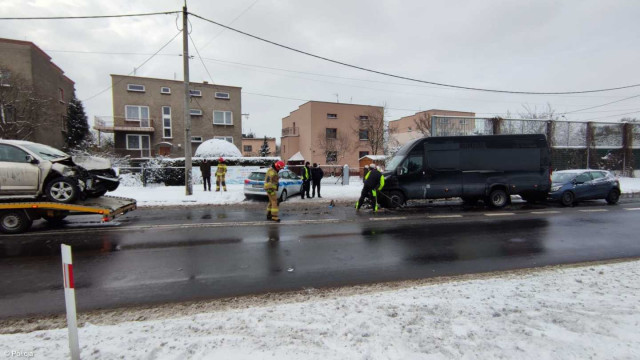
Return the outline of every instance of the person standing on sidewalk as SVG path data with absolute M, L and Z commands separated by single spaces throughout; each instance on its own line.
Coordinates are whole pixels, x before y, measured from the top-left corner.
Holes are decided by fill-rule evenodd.
M 304 166 L 302 170 L 302 178 L 303 182 L 302 187 L 301 198 L 304 199 L 306 194 L 307 199 L 311 197 L 309 193 L 310 189 L 311 175 L 310 162 L 307 161 Z
M 211 164 L 209 160 L 205 159 L 201 162 L 200 166 L 200 170 L 202 175 L 204 188 L 204 191 L 207 191 L 207 184 L 208 186 L 208 191 L 211 191 Z
M 267 194 L 269 202 L 267 208 L 267 220 L 271 220 L 276 222 L 280 222 L 279 215 L 278 201 L 277 197 L 279 184 L 279 177 L 278 172 L 284 168 L 284 162 L 280 161 L 276 161 L 267 171 L 265 177 L 264 188 Z
M 322 198 L 320 194 L 321 181 L 324 176 L 324 174 L 323 170 L 319 167 L 317 163 L 315 163 L 314 162 L 312 170 L 311 168 L 312 188 L 312 197 L 315 197 L 316 191 L 317 188 L 317 193 L 319 198 Z
M 225 179 L 227 168 L 226 163 L 225 165 L 224 160 L 221 156 L 218 161 L 218 164 L 216 172 L 216 192 L 220 192 L 220 185 L 222 184 L 223 189 L 225 192 L 227 191 Z

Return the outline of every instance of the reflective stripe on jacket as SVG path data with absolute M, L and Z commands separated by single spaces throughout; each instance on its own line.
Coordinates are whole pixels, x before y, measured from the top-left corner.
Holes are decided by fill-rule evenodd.
M 216 172 L 216 176 L 221 176 L 226 174 L 227 170 L 227 165 L 223 163 L 219 164 L 218 164 Z
M 385 179 L 381 172 L 379 172 L 376 168 L 375 170 L 371 170 L 366 174 L 364 180 L 365 178 L 364 184 L 368 186 L 373 189 L 383 190 L 381 189 L 383 188 L 385 183 Z
M 306 166 L 303 167 L 302 179 L 306 181 L 310 179 L 310 175 L 309 168 Z
M 278 190 L 279 177 L 277 172 L 274 168 L 269 168 L 266 173 L 264 185 L 264 189 L 268 192 L 274 191 L 274 192 Z

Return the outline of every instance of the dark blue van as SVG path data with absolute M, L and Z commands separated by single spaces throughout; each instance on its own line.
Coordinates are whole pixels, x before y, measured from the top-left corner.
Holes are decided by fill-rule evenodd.
M 380 201 L 383 206 L 392 207 L 400 206 L 410 199 L 431 199 L 461 197 L 465 202 L 474 202 L 481 200 L 495 208 L 503 207 L 509 203 L 510 195 L 519 195 L 528 202 L 545 200 L 551 187 L 550 173 L 551 167 L 550 153 L 545 134 L 532 134 L 530 135 L 499 135 L 477 136 L 433 137 L 417 139 L 403 146 L 387 165 L 387 170 L 384 174 L 386 180 Z

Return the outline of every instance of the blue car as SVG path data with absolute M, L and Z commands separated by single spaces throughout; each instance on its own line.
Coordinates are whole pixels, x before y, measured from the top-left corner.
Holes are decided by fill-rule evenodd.
M 566 170 L 553 172 L 551 177 L 552 183 L 549 195 L 552 200 L 558 201 L 564 206 L 570 206 L 581 200 L 587 200 L 602 199 L 606 200 L 608 204 L 616 204 L 620 197 L 621 192 L 619 182 L 611 172 L 603 170 Z
M 277 196 L 280 201 L 285 201 L 288 197 L 301 193 L 302 184 L 302 180 L 299 176 L 287 169 L 284 169 L 279 172 L 279 186 Z M 264 182 L 266 175 L 267 169 L 263 168 L 252 172 L 244 182 L 244 193 L 246 198 L 249 199 L 255 197 L 267 197 L 266 191 L 264 189 Z

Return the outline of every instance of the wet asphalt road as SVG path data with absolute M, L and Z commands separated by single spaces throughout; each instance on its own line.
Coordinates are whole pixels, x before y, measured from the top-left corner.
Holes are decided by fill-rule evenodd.
M 315 206 L 283 204 L 283 223 L 275 224 L 263 221 L 263 204 L 246 204 L 241 206 L 194 208 L 140 209 L 111 224 L 98 224 L 93 217 L 75 217 L 62 228 L 54 229 L 38 223 L 28 234 L 0 237 L 0 318 L 33 314 L 63 313 L 64 308 L 59 247 L 62 242 L 73 246 L 77 302 L 79 311 L 133 305 L 215 298 L 260 293 L 411 279 L 640 256 L 640 201 L 628 200 L 609 207 L 603 202 L 585 202 L 574 208 L 516 203 L 503 210 L 489 210 L 482 207 L 464 207 L 457 202 L 429 204 L 374 215 L 368 212 L 355 213 L 351 206 L 341 205 L 331 208 L 322 204 Z

